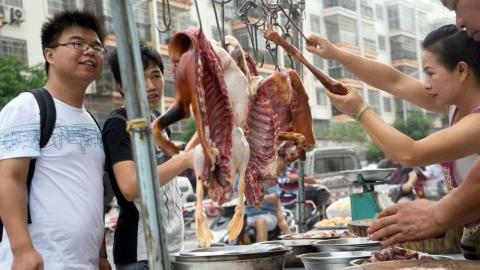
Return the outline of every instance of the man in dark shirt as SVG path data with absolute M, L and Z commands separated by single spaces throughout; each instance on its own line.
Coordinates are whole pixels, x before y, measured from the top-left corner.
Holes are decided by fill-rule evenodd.
M 110 113 L 104 125 L 103 132 L 103 139 L 106 156 L 106 165 L 111 181 L 114 192 L 120 207 L 120 213 L 114 238 L 113 252 L 116 269 L 148 269 L 148 260 L 142 220 L 142 213 L 138 203 L 139 197 L 135 165 L 133 158 L 132 147 L 129 134 L 126 129 L 127 114 L 125 108 L 121 107 Z M 163 192 L 163 220 L 169 252 L 178 252 L 182 247 L 184 225 L 183 221 L 181 193 L 175 180 L 176 176 L 192 166 L 192 151 L 180 154 L 170 159 L 156 148 L 157 160 L 157 168 Z M 157 51 L 145 45 L 140 45 L 149 108 L 152 119 L 159 116 L 159 108 L 164 88 L 163 71 L 163 64 Z M 110 65 L 119 90 L 123 98 L 123 91 L 118 62 L 118 56 L 116 52 L 111 57 Z

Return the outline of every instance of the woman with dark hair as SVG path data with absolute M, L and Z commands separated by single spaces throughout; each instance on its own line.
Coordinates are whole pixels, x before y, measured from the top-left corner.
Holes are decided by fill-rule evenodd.
M 350 86 L 348 95 L 342 96 L 326 92 L 332 103 L 341 111 L 352 116 L 361 123 L 373 141 L 378 146 L 395 162 L 407 167 L 420 166 L 442 162 L 448 187 L 452 190 L 465 179 L 480 152 L 480 146 L 477 142 L 480 135 L 480 100 L 480 45 L 468 36 L 466 32 L 458 29 L 453 25 L 446 25 L 428 34 L 423 43 L 423 52 L 422 65 L 426 76 L 424 82 L 404 74 L 390 66 L 339 49 L 326 40 L 316 36 L 310 37 L 310 44 L 306 49 L 325 58 L 337 60 L 362 80 L 369 84 L 431 111 L 448 114 L 450 121 L 450 127 L 436 132 L 421 140 L 415 141 L 386 123 L 370 109 L 356 90 Z M 462 243 L 466 258 L 477 259 L 480 253 L 478 226 L 472 224 L 465 227 Z M 384 229 L 391 225 L 388 220 L 383 220 Z M 387 238 L 397 233 L 392 229 L 389 235 L 382 234 Z M 389 245 L 395 239 L 384 241 Z M 371 237 L 376 238 L 376 232 Z

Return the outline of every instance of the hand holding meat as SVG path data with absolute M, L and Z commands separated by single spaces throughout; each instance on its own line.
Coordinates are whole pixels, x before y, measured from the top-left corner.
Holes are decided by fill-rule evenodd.
M 364 103 L 363 99 L 360 95 L 357 90 L 349 86 L 345 86 L 349 92 L 345 95 L 338 95 L 325 90 L 325 92 L 334 106 L 340 111 L 351 116 L 355 116 L 361 108 Z
M 433 214 L 434 212 L 432 209 L 436 202 L 425 200 L 418 200 L 410 202 L 400 203 L 386 209 L 380 213 L 377 220 L 369 227 L 368 231 L 370 239 L 375 240 L 381 240 L 383 245 L 390 245 L 403 242 L 421 240 L 437 236 L 444 232 L 446 229 L 437 222 Z
M 306 46 L 307 51 L 308 51 L 321 57 L 327 59 L 337 59 L 342 51 L 334 45 L 328 40 L 324 38 L 314 34 L 308 36 L 308 40 Z

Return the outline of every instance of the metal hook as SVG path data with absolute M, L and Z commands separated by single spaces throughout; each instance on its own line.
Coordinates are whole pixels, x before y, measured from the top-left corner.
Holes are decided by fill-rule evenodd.
M 280 71 L 280 67 L 279 67 L 276 54 L 277 54 L 278 45 L 275 45 L 274 49 L 272 49 L 269 41 L 267 40 L 266 39 L 265 45 L 266 49 L 269 53 L 272 58 L 272 59 L 274 62 L 275 70 Z
M 225 4 L 227 4 L 233 0 L 211 0 L 211 1 L 214 11 L 218 33 L 221 40 L 221 44 L 224 49 L 226 47 L 225 42 Z M 215 4 L 220 4 L 221 8 L 221 17 L 222 24 L 221 28 L 220 25 Z
M 197 16 L 199 21 L 200 31 L 201 32 L 203 32 L 203 29 L 201 19 L 198 5 L 197 0 L 194 0 L 195 5 L 196 9 Z
M 155 25 L 157 29 L 160 33 L 165 33 L 171 30 L 172 21 L 171 14 L 170 5 L 169 0 L 162 0 L 162 9 L 163 13 L 162 17 L 165 28 L 165 30 L 161 30 L 158 24 L 155 24 Z M 168 9 L 168 21 L 167 19 L 166 12 Z M 167 10 L 166 8 L 167 6 Z

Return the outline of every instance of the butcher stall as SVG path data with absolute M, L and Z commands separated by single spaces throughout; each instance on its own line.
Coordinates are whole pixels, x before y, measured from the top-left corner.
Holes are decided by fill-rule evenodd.
M 414 245 L 407 247 L 384 247 L 353 230 L 321 229 L 306 232 L 305 219 L 304 165 L 306 151 L 315 146 L 308 95 L 303 84 L 303 65 L 307 68 L 327 90 L 340 94 L 347 94 L 347 89 L 340 83 L 309 62 L 302 54 L 303 41 L 308 42 L 302 30 L 305 0 L 211 0 L 219 38 L 215 40 L 205 37 L 201 20 L 211 16 L 200 12 L 197 1 L 193 1 L 199 26 L 173 32 L 168 45 L 168 55 L 174 67 L 175 100 L 166 112 L 151 123 L 148 122 L 143 72 L 136 27 L 132 9 L 135 4 L 132 0 L 111 1 L 114 27 L 128 114 L 128 129 L 132 138 L 134 154 L 137 167 L 142 206 L 144 220 L 148 254 L 149 269 L 232 269 L 387 269 L 480 269 L 480 264 L 459 259 L 458 255 L 448 255 L 429 253 Z M 154 144 L 173 156 L 181 150 L 163 135 L 166 127 L 191 116 L 195 121 L 197 144 L 192 144 L 194 169 L 197 180 L 197 203 L 195 217 L 195 226 L 198 248 L 182 251 L 176 254 L 168 255 L 162 222 L 162 212 L 160 208 L 161 195 L 153 150 Z M 280 240 L 247 245 L 234 245 L 245 228 L 245 204 L 259 206 L 268 187 L 277 183 L 277 178 L 282 168 L 294 162 L 298 162 L 300 180 L 297 197 L 297 229 L 295 233 L 282 236 Z M 228 244 L 215 243 L 200 201 L 205 195 L 220 205 L 231 200 L 235 192 L 239 195 L 233 216 L 228 225 Z M 240 21 L 245 25 L 252 48 L 251 53 L 243 49 L 236 37 L 225 35 L 225 7 L 232 4 Z M 170 31 L 171 21 L 170 0 L 162 0 L 163 9 L 163 26 L 156 25 L 161 34 Z M 266 59 L 259 51 L 266 51 L 274 65 L 274 69 L 268 76 L 259 72 Z M 364 189 L 363 193 L 356 201 L 370 201 L 373 196 L 370 189 Z M 458 253 L 458 233 L 452 233 L 450 241 L 453 251 Z M 260 49 L 258 36 L 264 37 L 266 50 Z M 373 185 L 362 177 L 361 185 Z M 354 223 L 351 218 L 344 222 Z

